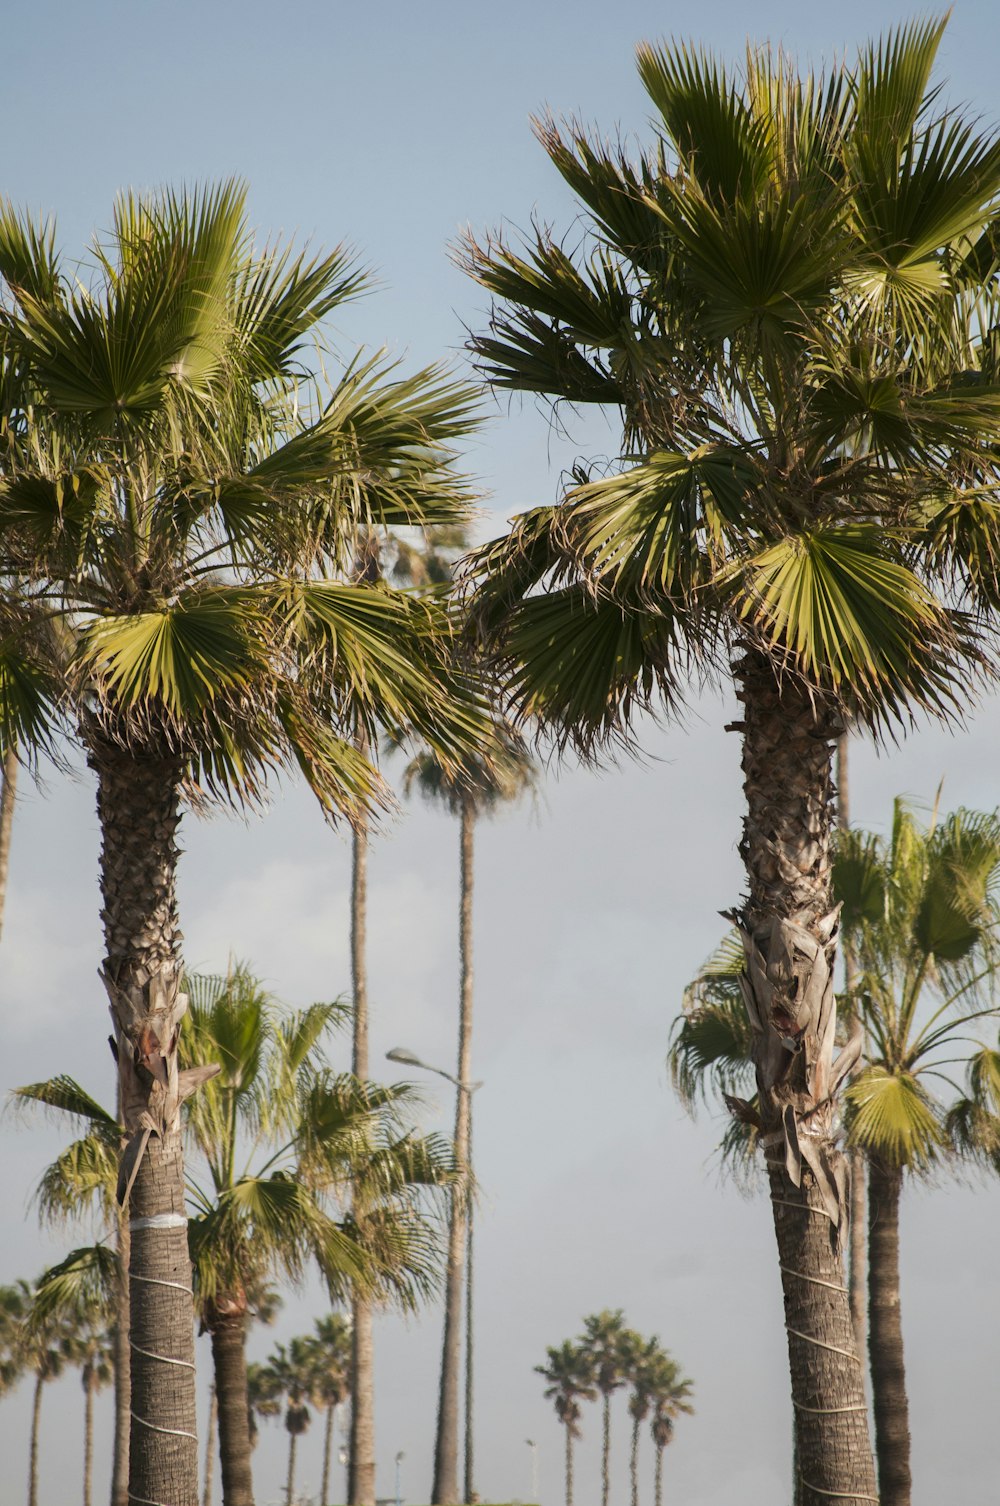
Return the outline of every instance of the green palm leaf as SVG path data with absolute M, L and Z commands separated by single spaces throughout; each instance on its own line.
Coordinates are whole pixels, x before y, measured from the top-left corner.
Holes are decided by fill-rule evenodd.
M 881 1065 L 865 1068 L 846 1089 L 846 1100 L 849 1110 L 847 1129 L 848 1143 L 860 1145 L 871 1153 L 884 1156 L 892 1165 L 922 1169 L 931 1164 L 947 1143 L 939 1114 L 932 1100 L 916 1076 L 906 1072 L 889 1072 Z

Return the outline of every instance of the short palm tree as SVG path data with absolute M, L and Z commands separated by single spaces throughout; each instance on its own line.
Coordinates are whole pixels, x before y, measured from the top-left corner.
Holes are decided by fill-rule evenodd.
M 565 1506 L 573 1506 L 573 1443 L 580 1436 L 581 1402 L 597 1399 L 592 1356 L 584 1346 L 566 1340 L 562 1345 L 547 1347 L 547 1363 L 534 1368 L 546 1381 L 545 1397 L 553 1402 L 558 1420 L 565 1427 Z
M 193 1313 L 188 1277 L 180 1109 L 210 1069 L 199 1063 L 179 1075 L 176 1047 L 185 1006 L 175 882 L 180 802 L 254 804 L 281 768 L 299 768 L 327 810 L 355 812 L 379 798 L 379 777 L 341 729 L 370 724 L 376 702 L 446 746 L 461 747 L 439 648 L 443 623 L 437 603 L 347 576 L 359 532 L 397 524 L 454 521 L 467 505 L 446 446 L 469 426 L 470 393 L 431 370 L 407 379 L 359 357 L 328 390 L 312 380 L 304 350 L 323 319 L 364 281 L 343 249 L 313 260 L 255 243 L 245 220 L 245 190 L 227 183 L 191 193 L 121 197 L 109 236 L 94 244 L 90 267 L 64 272 L 50 227 L 0 208 L 0 367 L 4 400 L 0 522 L 0 749 L 30 759 L 64 732 L 79 738 L 97 778 L 106 958 L 102 969 L 114 1018 L 122 1113 L 130 1144 L 123 1160 L 122 1197 L 130 1193 L 133 1355 L 130 1487 L 135 1497 L 198 1506 Z
M 474 848 L 476 821 L 534 788 L 537 767 L 521 740 L 502 726 L 486 724 L 482 744 L 457 762 L 445 763 L 427 747 L 408 763 L 402 779 L 406 795 L 417 793 L 429 803 L 443 809 L 460 821 L 459 1006 L 454 1144 L 456 1161 L 463 1182 L 454 1187 L 451 1201 L 445 1289 L 445 1303 L 432 1502 L 436 1506 L 448 1506 L 458 1500 L 459 1382 L 461 1351 L 463 1275 L 471 1230 L 470 1201 L 472 1194 L 471 1142 Z M 464 1500 L 472 1500 L 471 1416 L 466 1417 L 467 1444 Z M 467 1375 L 471 1379 L 472 1355 L 466 1353 Z M 472 1387 L 468 1385 L 466 1401 L 468 1414 Z
M 1000 817 L 960 810 L 923 826 L 903 801 L 897 799 L 889 841 L 855 830 L 840 835 L 834 865 L 834 889 L 843 902 L 842 922 L 857 968 L 852 1000 L 865 1034 L 864 1064 L 847 1091 L 847 1141 L 863 1149 L 868 1163 L 869 1309 L 872 1391 L 882 1506 L 909 1506 L 911 1495 L 909 1416 L 903 1352 L 899 1267 L 899 1201 L 905 1177 L 929 1171 L 949 1148 L 945 1110 L 937 1084 L 951 1081 L 949 1065 L 969 1059 L 969 1030 L 996 1011 L 995 985 L 1000 962 Z
M 340 1312 L 332 1312 L 316 1321 L 312 1338 L 313 1390 L 316 1405 L 326 1409 L 323 1452 L 323 1470 L 319 1506 L 328 1506 L 333 1445 L 335 1436 L 337 1411 L 350 1397 L 351 1326 L 348 1318 Z
M 876 1496 L 859 1360 L 839 1255 L 847 1176 L 836 1138 L 838 1095 L 858 1047 L 835 1057 L 834 961 L 838 922 L 830 891 L 831 757 L 846 720 L 883 730 L 920 708 L 945 715 L 962 700 L 979 650 L 971 623 L 954 609 L 957 592 L 995 597 L 998 522 L 990 444 L 1000 407 L 991 371 L 990 311 L 975 308 L 995 260 L 990 229 L 1000 197 L 1000 140 L 939 103 L 930 77 L 945 22 L 903 26 L 825 75 L 800 74 L 788 55 L 751 47 L 738 70 L 691 46 L 642 44 L 638 71 L 657 115 L 653 145 L 636 156 L 571 124 L 537 123 L 540 142 L 581 204 L 583 231 L 570 250 L 542 227 L 523 248 L 495 236 L 467 245 L 468 270 L 495 299 L 490 330 L 472 341 L 483 372 L 498 390 L 539 393 L 556 405 L 600 404 L 622 421 L 620 456 L 605 475 L 581 464 L 560 503 L 529 511 L 471 560 L 473 621 L 510 709 L 588 755 L 610 743 L 633 744 L 640 710 L 677 711 L 690 681 L 732 680 L 739 702 L 747 812 L 741 845 L 749 889 L 735 916 L 746 954 L 744 985 L 784 1297 L 796 1443 L 796 1499 Z

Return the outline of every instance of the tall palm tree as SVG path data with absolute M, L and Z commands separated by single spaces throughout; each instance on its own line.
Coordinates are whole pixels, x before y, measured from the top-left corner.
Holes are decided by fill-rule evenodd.
M 312 1342 L 306 1337 L 293 1337 L 288 1346 L 278 1343 L 267 1362 L 273 1389 L 286 1400 L 285 1425 L 289 1438 L 289 1454 L 286 1484 L 286 1506 L 295 1506 L 294 1485 L 298 1440 L 307 1430 L 312 1420 L 308 1404 L 311 1399 L 314 1376 Z
M 317 1406 L 323 1406 L 326 1411 L 323 1452 L 323 1469 L 320 1500 L 320 1506 L 328 1506 L 332 1452 L 336 1428 L 337 1409 L 350 1398 L 351 1327 L 349 1319 L 341 1313 L 333 1312 L 317 1320 L 314 1327 L 312 1356 L 314 1373 L 313 1393 Z
M 904 1362 L 899 1269 L 899 1201 L 905 1177 L 928 1171 L 948 1149 L 947 1110 L 935 1085 L 950 1081 L 949 1064 L 969 1058 L 969 1032 L 984 1016 L 996 1014 L 995 982 L 1000 964 L 1000 817 L 961 810 L 923 826 L 903 801 L 897 798 L 890 840 L 855 830 L 840 835 L 834 866 L 834 888 L 843 902 L 842 923 L 858 967 L 853 1003 L 865 1032 L 865 1063 L 847 1090 L 847 1137 L 864 1151 L 868 1163 L 869 1309 L 872 1394 L 882 1506 L 909 1506 L 911 1498 L 909 1414 Z
M 62 1374 L 68 1363 L 72 1363 L 72 1350 L 75 1326 L 68 1318 L 64 1307 L 54 1304 L 36 1304 L 34 1290 L 27 1282 L 21 1280 L 1 1290 L 0 1303 L 6 1322 L 13 1331 L 12 1356 L 20 1372 L 32 1375 L 34 1380 L 29 1452 L 28 1506 L 38 1506 L 38 1468 L 41 1410 L 44 1387 Z
M 343 249 L 311 261 L 255 243 L 245 220 L 245 190 L 228 183 L 190 193 L 121 197 L 110 234 L 94 246 L 90 268 L 63 273 L 52 231 L 4 206 L 0 212 L 0 357 L 8 403 L 0 499 L 0 750 L 29 758 L 64 731 L 80 739 L 98 783 L 106 985 L 113 1013 L 122 1111 L 130 1143 L 123 1157 L 121 1194 L 130 1196 L 133 1358 L 130 1487 L 136 1497 L 196 1506 L 198 1487 L 192 1300 L 187 1265 L 180 1108 L 212 1069 L 202 1063 L 179 1075 L 176 1046 L 185 1005 L 176 896 L 177 835 L 181 800 L 254 804 L 274 771 L 298 767 L 328 811 L 356 812 L 380 797 L 375 770 L 335 728 L 370 722 L 374 701 L 455 746 L 455 723 L 439 651 L 442 614 L 435 603 L 344 577 L 359 530 L 455 519 L 466 507 L 446 446 L 469 426 L 470 393 L 431 371 L 401 379 L 371 360 L 356 359 L 329 391 L 312 381 L 303 349 L 328 313 L 359 290 L 363 280 Z M 69 649 L 43 630 L 52 618 L 69 624 Z
M 558 505 L 535 507 L 471 560 L 473 620 L 513 716 L 536 718 L 557 742 L 591 754 L 604 743 L 633 743 L 635 716 L 648 706 L 676 712 L 690 679 L 731 679 L 737 693 L 747 811 L 741 847 L 749 890 L 735 915 L 746 953 L 745 991 L 783 1292 L 796 1433 L 796 1500 L 875 1497 L 873 1457 L 838 1239 L 845 1221 L 846 1173 L 835 1137 L 839 1094 L 858 1044 L 835 1059 L 834 965 L 838 923 L 829 888 L 833 750 L 847 720 L 883 731 L 919 707 L 946 716 L 962 700 L 978 648 L 970 621 L 954 610 L 955 591 L 993 592 L 998 520 L 988 446 L 1000 409 L 991 371 L 990 309 L 968 316 L 994 263 L 990 228 L 1000 196 L 1000 142 L 939 102 L 930 78 L 945 22 L 903 26 L 823 76 L 799 74 L 788 55 L 751 47 L 740 70 L 685 45 L 641 45 L 638 70 L 656 113 L 655 142 L 637 157 L 571 124 L 537 123 L 540 142 L 581 203 L 585 237 L 569 251 L 542 226 L 522 249 L 496 235 L 467 245 L 468 270 L 496 300 L 490 330 L 472 341 L 482 370 L 497 389 L 540 393 L 557 405 L 601 404 L 622 418 L 621 458 L 602 476 L 581 465 Z
M 581 1347 L 589 1357 L 595 1385 L 602 1399 L 602 1506 L 608 1506 L 610 1491 L 610 1399 L 614 1391 L 624 1386 L 627 1380 L 630 1347 L 633 1339 L 632 1331 L 626 1328 L 623 1311 L 619 1309 L 602 1311 L 585 1319 Z
M 547 1347 L 547 1363 L 534 1368 L 546 1381 L 545 1398 L 553 1401 L 558 1419 L 565 1429 L 565 1506 L 573 1506 L 573 1443 L 580 1436 L 581 1402 L 595 1400 L 597 1393 L 594 1383 L 594 1369 L 592 1356 L 584 1346 L 566 1340 L 562 1345 Z
M 443 1336 L 432 1495 L 433 1506 L 449 1506 L 458 1500 L 459 1387 L 464 1264 L 471 1231 L 472 1164 L 471 1159 L 472 1032 L 474 984 L 473 953 L 474 840 L 477 819 L 495 812 L 501 804 L 514 801 L 535 785 L 536 765 L 519 739 L 502 726 L 488 726 L 482 746 L 456 763 L 445 764 L 428 748 L 409 761 L 402 780 L 405 794 L 419 793 L 428 803 L 442 808 L 460 821 L 459 1014 L 454 1138 L 456 1162 L 462 1179 L 453 1189 L 450 1211 Z M 467 1334 L 466 1459 L 464 1501 L 472 1500 L 471 1345 Z

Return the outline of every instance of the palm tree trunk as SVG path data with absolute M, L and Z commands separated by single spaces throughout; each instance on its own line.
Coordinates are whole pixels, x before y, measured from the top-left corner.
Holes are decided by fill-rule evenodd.
M 123 1177 L 134 1175 L 129 1204 L 130 1266 L 131 1421 L 128 1489 L 133 1499 L 170 1502 L 172 1506 L 199 1506 L 194 1353 L 194 1316 L 188 1247 L 180 1111 L 182 1099 L 207 1072 L 203 1068 L 179 1075 L 176 1042 L 187 1000 L 180 990 L 181 965 L 175 885 L 181 761 L 138 752 L 123 753 L 91 735 L 90 760 L 98 775 L 98 810 L 102 833 L 101 881 L 106 951 L 103 974 L 114 1020 L 122 1111 L 129 1144 L 123 1158 Z
M 455 1157 L 459 1180 L 454 1184 L 451 1195 L 445 1290 L 444 1321 L 432 1497 L 432 1506 L 450 1506 L 458 1500 L 457 1470 L 458 1456 L 463 1271 L 466 1251 L 466 1220 L 470 1182 L 469 1149 L 470 1092 L 468 1086 L 456 1089 L 455 1126 Z M 470 800 L 462 803 L 461 826 L 460 971 L 459 1041 L 457 1073 L 459 1084 L 470 1084 L 473 987 L 472 916 L 475 813 Z
M 337 1403 L 332 1403 L 327 1405 L 327 1412 L 324 1441 L 323 1466 L 320 1506 L 328 1506 L 329 1500 L 329 1485 L 333 1442 L 335 1434 Z
M 467 1184 L 466 1223 L 465 1335 L 466 1339 L 465 1390 L 465 1421 L 464 1502 L 473 1504 L 477 1499 L 474 1484 L 474 1423 L 475 1419 L 474 1398 L 474 1272 L 473 1250 L 474 1230 L 474 1190 L 472 1182 L 473 1164 L 472 1137 L 472 1105 L 470 1092 L 467 1096 L 467 1161 L 469 1176 Z
M 85 1404 L 85 1419 L 83 1486 L 83 1506 L 92 1506 L 93 1427 L 95 1380 L 92 1370 L 88 1370 L 84 1382 Z
M 290 1431 L 289 1436 L 289 1456 L 286 1489 L 286 1506 L 293 1506 L 294 1498 L 294 1481 L 297 1446 L 297 1433 Z
M 869 1248 L 870 1356 L 878 1472 L 882 1506 L 911 1506 L 910 1440 L 901 1319 L 899 1265 L 899 1205 L 903 1174 L 873 1157 L 869 1164 Z
M 254 1506 L 245 1345 L 246 1337 L 246 1301 L 239 1297 L 217 1298 L 207 1316 L 213 1354 L 217 1408 L 223 1506 Z
M 130 1295 L 128 1272 L 129 1260 L 129 1236 L 126 1215 L 119 1213 L 116 1232 L 117 1254 L 114 1341 L 114 1406 L 115 1410 L 111 1494 L 111 1506 L 128 1506 L 128 1476 L 131 1392 L 129 1327 Z
M 10 848 L 16 791 L 18 764 L 15 751 L 11 748 L 5 756 L 3 768 L 2 785 L 0 792 L 0 938 L 2 935 L 6 893 L 8 880 Z
M 656 1448 L 654 1483 L 654 1506 L 662 1506 L 662 1479 L 664 1446 L 657 1443 Z
M 32 1419 L 29 1450 L 29 1475 L 28 1506 L 37 1506 L 38 1494 L 38 1449 L 42 1395 L 44 1378 L 40 1374 L 36 1376 L 33 1396 Z
M 214 1382 L 210 1389 L 210 1398 L 205 1447 L 203 1491 L 202 1496 L 202 1506 L 211 1506 L 215 1463 L 217 1422 L 218 1422 L 218 1395 Z
M 573 1457 L 573 1439 L 572 1424 L 568 1422 L 565 1426 L 566 1437 L 565 1442 L 565 1506 L 573 1506 L 574 1488 Z
M 374 1387 L 373 1314 L 370 1302 L 355 1296 L 352 1305 L 353 1324 L 352 1345 L 352 1401 L 349 1455 L 349 1506 L 375 1506 Z M 369 1073 L 369 1037 L 366 948 L 368 831 L 363 819 L 355 828 L 352 844 L 351 946 L 354 1011 L 353 1032 L 353 1073 L 360 1080 L 367 1080 Z
M 849 1151 L 850 1175 L 848 1283 L 851 1312 L 857 1351 L 864 1374 L 867 1345 L 866 1288 L 866 1161 L 862 1149 L 855 1147 Z M 839 738 L 837 748 L 837 814 L 839 828 L 846 830 L 850 825 L 849 735 L 846 731 Z M 845 944 L 844 951 L 845 980 L 849 990 L 853 990 L 857 980 L 857 967 L 852 949 Z M 851 1035 L 862 1037 L 862 1024 L 854 1013 L 850 1021 Z
M 735 915 L 747 956 L 742 988 L 754 1037 L 753 1049 L 783 1291 L 795 1426 L 796 1506 L 818 1506 L 829 1500 L 857 1503 L 877 1501 L 862 1379 L 843 1268 L 841 1237 L 846 1230 L 847 1167 L 836 1141 L 836 1088 L 857 1054 L 849 1050 L 833 1061 L 837 1009 L 833 987 L 837 913 L 831 902 L 829 841 L 833 803 L 832 750 L 843 729 L 838 711 L 813 698 L 788 675 L 780 685 L 768 660 L 750 650 L 734 668 L 745 710 L 742 765 L 748 806 L 741 849 L 750 888 L 741 911 Z
M 610 1396 L 609 1392 L 603 1392 L 602 1439 L 602 1506 L 608 1506 L 610 1490 L 610 1473 L 609 1469 L 610 1453 Z
M 637 1416 L 633 1421 L 630 1461 L 631 1497 L 631 1506 L 638 1506 L 638 1463 L 640 1420 Z

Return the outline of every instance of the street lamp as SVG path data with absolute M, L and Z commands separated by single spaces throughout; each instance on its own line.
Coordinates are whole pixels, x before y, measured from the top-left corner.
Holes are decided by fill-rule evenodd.
M 450 1359 L 453 1344 L 458 1345 L 457 1331 L 460 1319 L 463 1242 L 466 1269 L 465 1284 L 465 1461 L 464 1500 L 468 1503 L 474 1501 L 473 1376 L 473 1278 L 472 1095 L 484 1084 L 480 1081 L 464 1082 L 444 1069 L 426 1062 L 406 1048 L 396 1047 L 386 1053 L 388 1060 L 434 1073 L 452 1083 L 457 1089 L 455 1143 L 459 1181 L 452 1192 L 445 1301 L 445 1325 L 437 1429 L 435 1478 L 438 1474 L 450 1408 L 446 1392 L 452 1387 L 453 1405 L 457 1413 L 457 1354 L 454 1368 Z

